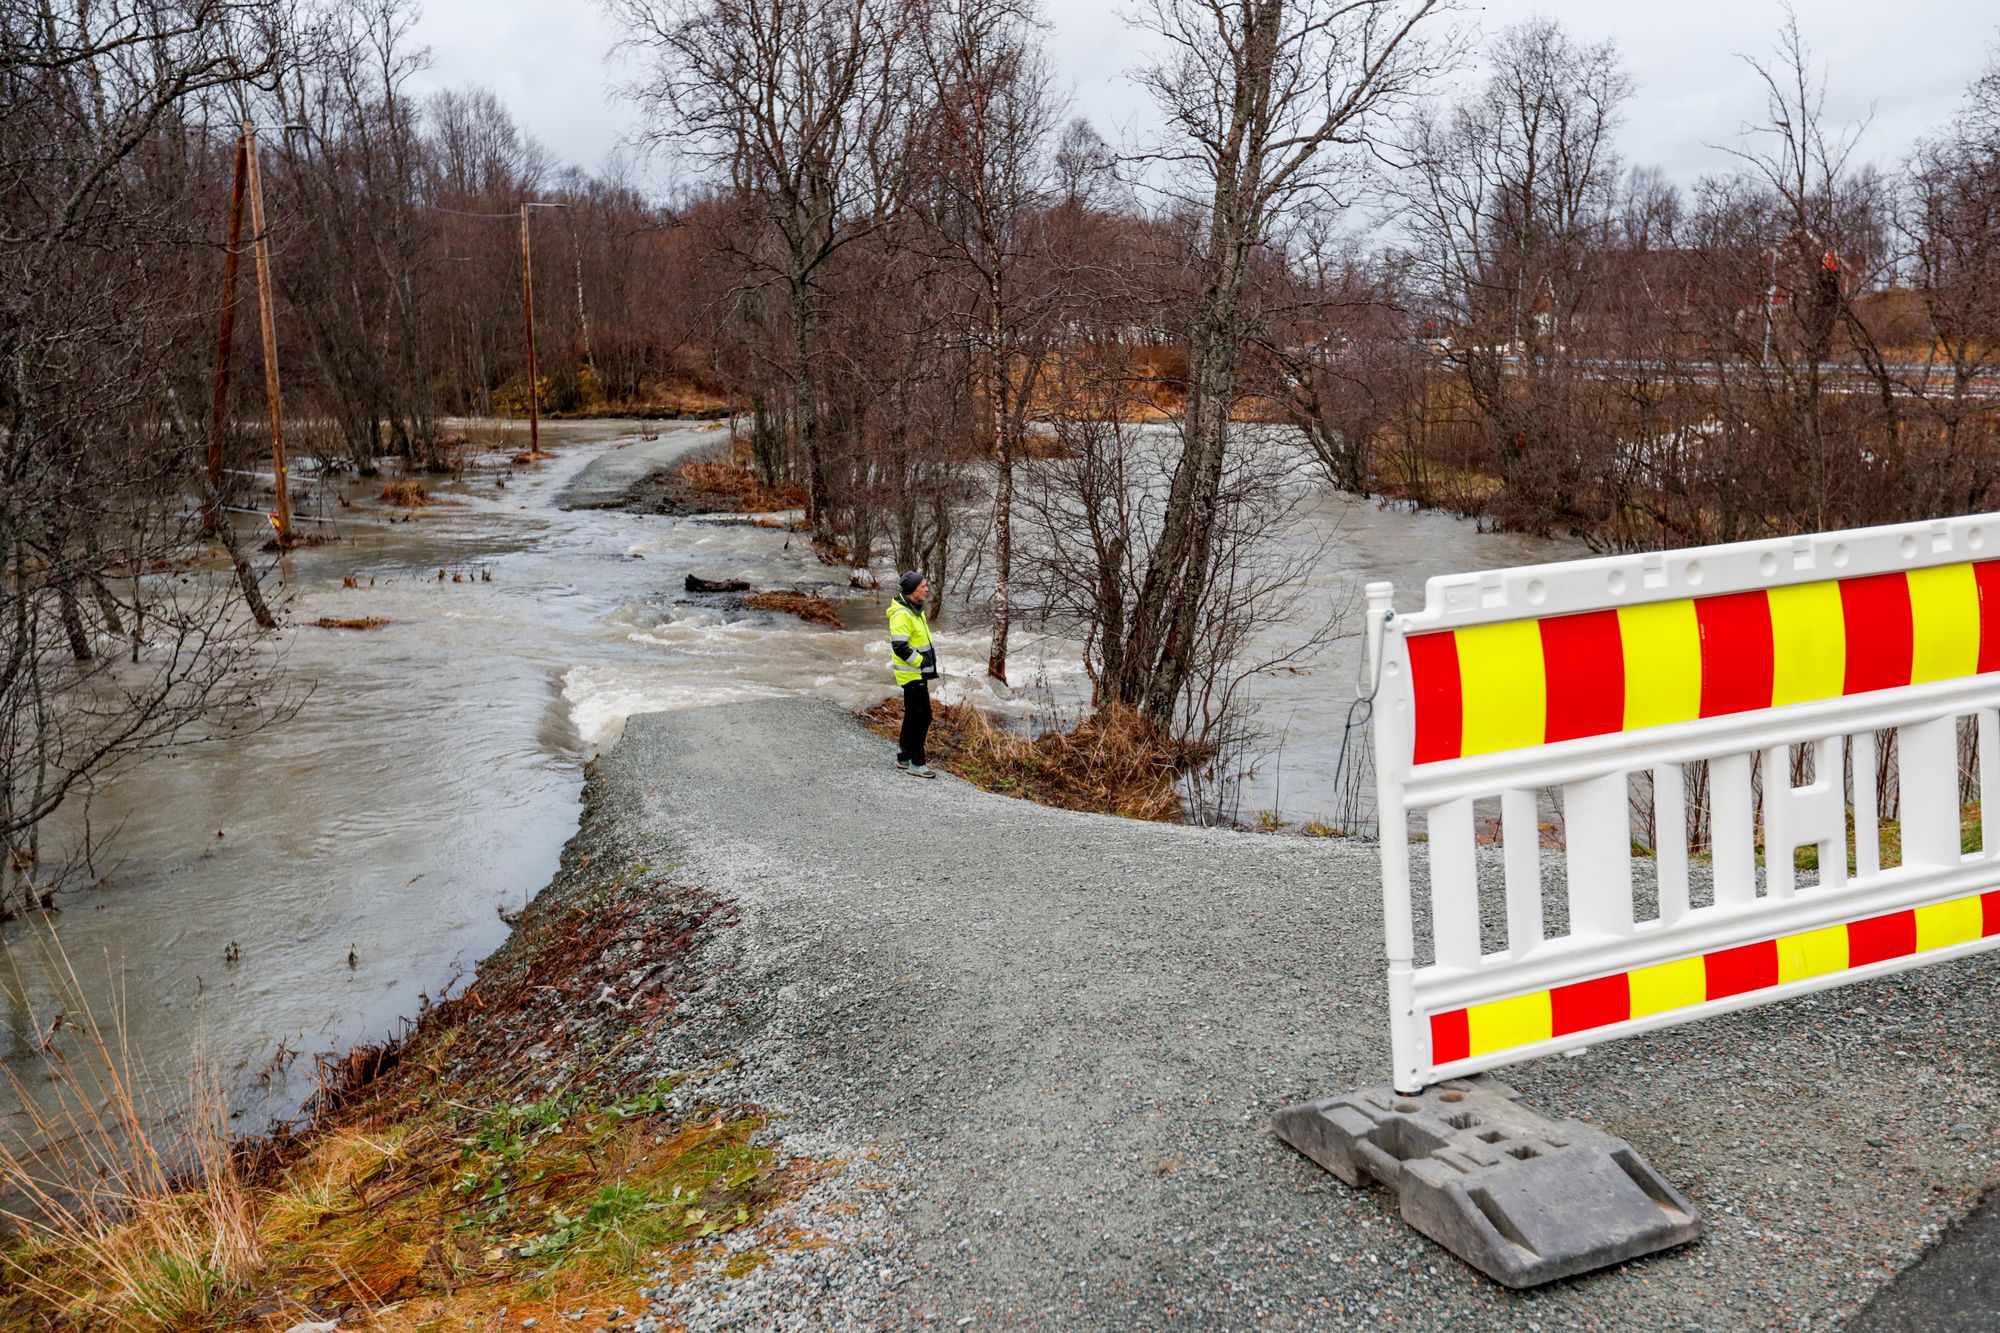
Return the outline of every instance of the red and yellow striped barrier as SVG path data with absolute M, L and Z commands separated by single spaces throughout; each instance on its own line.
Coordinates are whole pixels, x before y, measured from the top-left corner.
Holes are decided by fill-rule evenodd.
M 1744 994 L 2000 935 L 2000 890 L 1996 890 L 1480 1004 L 1430 1015 L 1431 1065 L 1439 1066 Z
M 1415 726 L 1413 763 L 1421 764 L 2000 670 L 2000 561 L 1980 561 L 1409 635 Z

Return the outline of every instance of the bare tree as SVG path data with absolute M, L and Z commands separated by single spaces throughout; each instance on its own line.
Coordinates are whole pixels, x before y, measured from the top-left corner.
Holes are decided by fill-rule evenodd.
M 1149 556 L 1109 695 L 1139 708 L 1159 726 L 1171 724 L 1187 678 L 1211 571 L 1233 412 L 1246 340 L 1245 297 L 1253 261 L 1295 211 L 1306 205 L 1333 206 L 1353 164 L 1350 151 L 1368 142 L 1379 114 L 1416 91 L 1437 68 L 1443 52 L 1419 36 L 1419 26 L 1440 10 L 1440 0 L 1153 0 L 1145 14 L 1167 41 L 1168 55 L 1137 73 L 1162 113 L 1165 134 L 1152 159 L 1163 188 L 1190 213 L 1187 303 L 1182 317 L 1188 349 L 1188 398 L 1165 517 Z
M 303 38 L 314 57 L 296 64 L 265 104 L 273 122 L 302 125 L 304 131 L 275 137 L 284 170 L 277 177 L 280 215 L 292 220 L 281 230 L 278 271 L 291 311 L 307 332 L 322 397 L 340 422 L 348 455 L 357 470 L 372 475 L 376 456 L 387 451 L 432 468 L 439 465 L 429 349 L 419 282 L 435 227 L 419 209 L 422 180 L 418 108 L 404 89 L 428 63 L 428 52 L 410 44 L 416 12 L 413 0 L 360 0 L 314 16 Z
M 1047 347 L 1051 305 L 1046 293 L 1029 290 L 1022 271 L 1033 263 L 1041 232 L 1037 224 L 1049 198 L 1047 149 L 1058 111 L 1044 54 L 1034 40 L 1040 19 L 1030 0 L 942 0 L 928 15 L 921 48 L 933 100 L 921 146 L 933 156 L 933 188 L 916 196 L 926 204 L 927 234 L 937 238 L 970 288 L 972 324 L 981 354 L 987 424 L 994 453 L 992 635 L 987 671 L 996 679 L 1006 680 L 1010 624 L 1013 552 L 1012 517 L 1015 464 Z
M 1115 199 L 1117 159 L 1115 154 L 1087 118 L 1078 116 L 1066 125 L 1055 148 L 1052 164 L 1057 207 L 1072 211 L 1113 207 Z
M 1168 495 L 1179 434 L 1163 424 L 1133 422 L 1145 404 L 1130 373 L 1132 353 L 1116 320 L 1077 312 L 1062 369 L 1043 399 L 1055 447 L 1023 462 L 1020 499 L 1022 585 L 1058 626 L 1071 627 L 1102 714 L 1128 709 L 1111 691 L 1123 672 L 1129 619 L 1139 603 L 1150 557 L 1173 513 Z M 1218 492 L 1212 568 L 1189 646 L 1173 734 L 1210 758 L 1238 755 L 1252 735 L 1237 704 L 1245 681 L 1315 653 L 1341 608 L 1320 607 L 1321 621 L 1299 626 L 1309 570 L 1322 553 L 1312 542 L 1274 543 L 1273 533 L 1297 533 L 1301 511 L 1312 500 L 1296 450 L 1275 446 L 1267 426 L 1258 441 L 1230 452 Z M 1280 625 L 1289 630 L 1277 652 L 1259 656 L 1258 638 Z
M 723 240 L 750 291 L 771 283 L 779 288 L 789 332 L 788 362 L 793 432 L 804 454 L 813 521 L 823 543 L 834 539 L 825 429 L 825 387 L 820 380 L 826 268 L 843 248 L 876 229 L 890 201 L 908 106 L 909 7 L 891 0 L 606 0 L 647 70 L 628 90 L 647 117 L 651 142 L 671 146 L 727 178 L 742 210 L 741 225 Z
M 1419 380 L 1427 352 L 1411 332 L 1407 267 L 1391 255 L 1362 252 L 1350 239 L 1310 224 L 1300 229 L 1269 321 L 1258 344 L 1282 372 L 1274 389 L 1289 421 L 1299 429 L 1328 483 L 1353 495 L 1368 495 L 1378 482 L 1374 457 L 1377 442 L 1392 433 L 1395 418 L 1420 392 Z
M 1487 455 L 1505 483 L 1516 524 L 1540 528 L 1570 517 L 1568 508 L 1594 502 L 1599 438 L 1583 397 L 1567 392 L 1579 379 L 1562 368 L 1582 336 L 1586 304 L 1601 294 L 1618 170 L 1611 140 L 1631 85 L 1611 45 L 1581 46 L 1553 21 L 1541 17 L 1503 31 L 1486 53 L 1492 71 L 1479 92 L 1454 106 L 1418 116 L 1403 147 L 1407 160 L 1399 178 L 1402 223 L 1413 238 L 1408 257 L 1428 316 L 1451 335 L 1438 346 L 1487 424 Z
M 425 218 L 436 237 L 426 266 L 434 285 L 424 292 L 425 323 L 442 373 L 444 404 L 460 412 L 491 413 L 514 398 L 525 399 L 526 363 L 520 335 L 521 305 L 519 244 L 513 227 L 521 200 L 545 197 L 556 166 L 543 148 L 522 133 L 503 104 L 489 91 L 475 88 L 434 93 L 425 106 L 420 198 Z M 620 387 L 636 399 L 640 373 L 629 369 Z M 619 360 L 600 356 L 600 364 Z
M 1825 87 L 1795 13 L 1788 11 L 1773 60 L 1746 59 L 1766 93 L 1766 116 L 1733 152 L 1742 166 L 1737 178 L 1711 187 L 1716 211 L 1730 211 L 1763 235 L 1719 237 L 1721 253 L 1760 252 L 1769 259 L 1771 277 L 1752 386 L 1770 441 L 1801 485 L 1800 502 L 1781 515 L 1786 527 L 1826 528 L 1849 503 L 1839 488 L 1858 477 L 1849 463 L 1860 446 L 1848 431 L 1828 429 L 1828 365 L 1833 353 L 1833 334 L 1850 296 L 1868 281 L 1867 263 L 1884 258 L 1879 236 L 1885 207 L 1873 177 L 1855 173 L 1850 163 L 1864 125 L 1829 127 L 1824 112 Z M 1898 409 L 1885 383 L 1883 402 L 1893 421 Z M 1781 290 L 1788 298 L 1780 312 L 1774 295 Z M 1729 340 L 1747 354 L 1741 338 Z
M 1901 382 L 1937 427 L 1937 446 L 1929 473 L 1939 484 L 1929 503 L 1942 511 L 1986 507 L 2000 478 L 2000 459 L 1996 459 L 1994 412 L 1982 389 L 2000 369 L 2000 59 L 1974 86 L 1966 107 L 1943 133 L 1919 145 L 1910 162 L 1897 225 L 1908 260 L 1910 284 L 1922 306 L 1924 358 Z M 1933 380 L 1940 368 L 1946 381 L 1940 388 Z
M 195 500 L 201 439 L 180 404 L 203 402 L 215 284 L 206 246 L 187 220 L 214 212 L 191 207 L 221 159 L 202 117 L 206 99 L 240 80 L 271 75 L 282 57 L 266 38 L 276 25 L 273 6 L 236 0 L 125 0 L 64 10 L 0 7 L 0 433 L 0 777 L 0 888 L 33 893 L 41 822 L 109 767 L 245 703 L 248 638 L 225 582 L 180 572 L 201 545 L 201 506 Z

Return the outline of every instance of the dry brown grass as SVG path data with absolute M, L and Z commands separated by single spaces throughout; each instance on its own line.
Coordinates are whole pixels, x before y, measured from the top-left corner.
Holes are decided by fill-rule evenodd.
M 65 1144 L 68 1177 L 94 1183 L 87 1207 L 67 1201 L 44 1165 L 0 1149 L 0 1186 L 29 1190 L 47 1219 L 28 1221 L 29 1238 L 0 1248 L 0 1327 L 76 1333 L 109 1329 L 279 1333 L 298 1323 L 338 1317 L 342 1329 L 414 1331 L 537 1316 L 546 1327 L 567 1327 L 560 1312 L 644 1306 L 637 1287 L 662 1262 L 677 1274 L 715 1257 L 721 1235 L 756 1224 L 766 1208 L 823 1178 L 830 1164 L 778 1160 L 756 1107 L 699 1105 L 630 1057 L 685 994 L 679 968 L 720 906 L 696 892 L 633 887 L 637 871 L 599 882 L 563 906 L 529 905 L 512 939 L 466 992 L 432 1008 L 405 1038 L 324 1062 L 313 1127 L 252 1152 L 231 1145 L 220 1084 L 198 1099 L 195 1151 L 170 1158 L 139 1130 L 148 1123 L 115 1037 L 88 1024 L 89 1044 L 63 1063 L 107 1069 L 109 1078 L 84 1081 L 43 1137 Z M 616 990 L 616 1015 L 593 999 Z
M 1041 371 L 1027 407 L 1031 418 L 1082 417 L 1133 423 L 1175 420 L 1186 415 L 1188 392 L 1188 363 L 1186 349 L 1177 345 L 1152 344 L 1135 347 L 1123 363 L 1110 363 L 1085 355 L 1056 355 Z M 1248 394 L 1231 408 L 1232 421 L 1274 422 L 1287 420 L 1284 403 Z M 1052 456 L 1057 449 L 1047 437 L 1031 437 L 1022 445 L 1029 456 Z
M 381 490 L 380 499 L 386 504 L 397 507 L 412 508 L 427 507 L 435 502 L 422 482 L 406 479 L 391 482 Z
M 125 1039 L 122 987 L 113 980 L 110 1018 L 101 1022 L 52 929 L 43 942 L 61 1003 L 55 1023 L 37 1034 L 38 1067 L 29 1085 L 10 1069 L 6 1075 L 24 1117 L 0 1137 L 0 1191 L 21 1202 L 22 1211 L 0 1214 L 16 1236 L 0 1254 L 0 1325 L 11 1328 L 178 1329 L 216 1316 L 263 1259 L 253 1192 L 230 1140 L 227 1098 L 214 1066 L 198 1059 L 181 1108 L 165 1105 Z M 170 1138 L 158 1126 L 174 1124 Z
M 1188 359 L 1185 347 L 1171 344 L 1148 344 L 1134 347 L 1122 362 L 1108 362 L 1087 354 L 1057 353 L 1041 368 L 1026 409 L 1031 419 L 1087 418 L 1137 424 L 1178 420 L 1186 415 L 1188 400 Z M 1249 423 L 1284 423 L 1292 419 L 1287 403 L 1280 398 L 1245 392 L 1230 408 L 1231 420 Z M 1060 449 L 1049 436 L 1031 436 L 1021 444 L 1028 457 L 1053 457 Z
M 1121 708 L 1087 718 L 1071 731 L 1048 731 L 1033 739 L 1002 729 L 976 707 L 935 705 L 931 744 L 933 763 L 984 789 L 1060 808 L 1162 822 L 1180 822 L 1186 817 L 1177 785 L 1179 777 L 1213 757 L 1199 747 L 1172 741 L 1137 712 Z M 892 698 L 866 711 L 862 716 L 877 733 L 894 738 L 902 720 L 901 698 Z
M 643 406 L 685 416 L 740 410 L 742 405 L 733 400 L 720 388 L 702 383 L 694 377 L 678 374 L 672 374 L 646 383 Z
M 746 605 L 753 609 L 790 614 L 807 623 L 837 629 L 844 627 L 835 607 L 823 598 L 795 591 L 783 590 L 754 593 L 747 600 Z
M 266 552 L 274 552 L 282 550 L 296 550 L 334 544 L 340 538 L 319 532 L 305 532 L 294 526 L 290 539 L 281 544 L 274 537 L 264 542 L 260 549 Z
M 809 499 L 804 489 L 796 485 L 765 487 L 758 480 L 750 463 L 747 449 L 740 446 L 725 457 L 689 460 L 680 465 L 679 476 L 684 486 L 696 493 L 729 500 L 737 512 L 753 514 L 774 512 L 805 507 Z

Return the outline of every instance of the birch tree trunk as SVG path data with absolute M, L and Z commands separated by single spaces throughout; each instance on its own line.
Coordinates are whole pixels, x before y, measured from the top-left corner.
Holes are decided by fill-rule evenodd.
M 1370 113 L 1409 92 L 1432 71 L 1430 56 L 1412 35 L 1439 0 L 1372 0 L 1333 6 L 1314 0 L 1153 0 L 1152 13 L 1170 54 L 1140 74 L 1170 129 L 1159 157 L 1178 166 L 1178 196 L 1202 200 L 1206 220 L 1188 264 L 1196 278 L 1187 331 L 1189 378 L 1181 447 L 1158 537 L 1151 549 L 1120 657 L 1120 670 L 1103 697 L 1141 710 L 1152 723 L 1170 729 L 1209 613 L 1209 577 L 1246 328 L 1245 291 L 1249 260 L 1296 208 L 1323 197 L 1346 161 L 1339 150 L 1366 142 Z

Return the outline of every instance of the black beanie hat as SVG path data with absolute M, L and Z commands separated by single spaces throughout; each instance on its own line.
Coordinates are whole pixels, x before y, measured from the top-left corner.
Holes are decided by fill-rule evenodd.
M 906 597 L 912 596 L 924 581 L 924 575 L 918 571 L 910 571 L 902 574 L 900 580 L 900 591 Z

